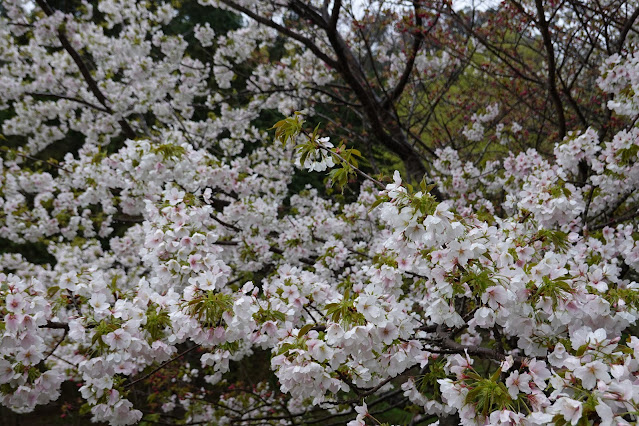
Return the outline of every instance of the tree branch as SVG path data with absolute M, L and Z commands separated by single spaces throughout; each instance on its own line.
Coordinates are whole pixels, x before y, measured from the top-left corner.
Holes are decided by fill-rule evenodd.
M 413 3 L 415 18 L 415 23 L 414 38 L 410 55 L 400 78 L 390 95 L 384 102 L 383 107 L 386 108 L 400 97 L 404 90 L 409 80 L 412 73 L 417 55 L 422 45 L 424 38 L 421 27 L 423 26 L 423 18 L 421 17 L 419 7 L 422 0 L 414 0 Z M 436 26 L 440 16 L 437 16 L 434 23 L 430 26 L 429 31 Z
M 549 93 L 552 99 L 556 111 L 559 128 L 559 136 L 561 140 L 566 136 L 566 120 L 561 99 L 557 88 L 556 79 L 556 64 L 555 55 L 549 28 L 549 24 L 546 20 L 543 4 L 543 0 L 535 0 L 537 11 L 537 20 L 539 29 L 542 35 L 543 42 L 547 53 L 548 72 L 547 81 Z
M 336 28 L 339 17 L 340 10 L 341 8 L 342 0 L 335 0 L 330 19 L 329 24 L 329 28 L 333 29 L 334 30 Z
M 124 388 L 125 389 L 130 387 L 141 381 L 145 380 L 153 375 L 157 372 L 162 369 L 169 364 L 181 358 L 185 355 L 200 347 L 200 344 L 196 344 L 196 345 L 190 348 L 179 354 L 175 357 L 163 363 L 149 373 L 140 378 L 137 379 L 125 385 Z
M 629 19 L 625 23 L 620 33 L 619 37 L 617 41 L 617 52 L 620 53 L 622 52 L 624 43 L 629 32 L 632 28 L 634 23 L 639 17 L 639 6 L 633 13 Z
M 75 50 L 62 30 L 58 30 L 58 37 L 63 47 L 67 52 L 72 57 L 89 88 L 89 89 L 104 108 L 105 112 L 112 114 L 114 113 L 108 104 L 108 101 L 106 97 L 101 91 L 96 82 L 93 78 L 87 66 L 77 51 Z M 123 118 L 118 121 L 125 136 L 130 139 L 134 139 L 136 135 L 135 131 L 130 126 L 128 122 Z M 47 16 L 52 16 L 54 11 L 45 0 L 35 0 L 39 7 L 44 11 Z
M 67 96 L 47 93 L 27 92 L 26 94 L 31 96 L 46 97 L 50 97 L 58 99 L 62 99 L 71 101 L 76 102 L 95 109 L 99 111 L 107 113 L 112 113 L 108 109 L 91 103 L 82 99 L 75 98 Z
M 619 223 L 639 217 L 639 210 L 633 209 L 624 215 L 614 218 L 605 223 L 600 224 L 595 226 L 593 226 L 592 230 L 597 230 L 605 228 L 605 227 L 615 225 Z
M 66 323 L 65 323 L 49 321 L 44 325 L 39 326 L 39 328 L 57 329 L 61 329 L 67 331 L 69 330 L 69 325 Z
M 338 65 L 336 61 L 323 52 L 313 41 L 283 26 L 278 24 L 271 20 L 261 16 L 245 7 L 231 0 L 220 0 L 221 2 L 238 11 L 245 14 L 256 21 L 262 24 L 272 28 L 283 34 L 284 34 L 301 43 L 308 48 L 320 59 L 333 68 L 337 68 Z
M 506 355 L 496 350 L 479 346 L 465 345 L 460 344 L 451 339 L 449 335 L 445 333 L 440 325 L 437 329 L 437 335 L 442 341 L 444 348 L 450 350 L 455 353 L 464 353 L 466 352 L 470 355 L 502 361 L 506 359 Z M 513 355 L 513 360 L 523 363 L 524 357 Z

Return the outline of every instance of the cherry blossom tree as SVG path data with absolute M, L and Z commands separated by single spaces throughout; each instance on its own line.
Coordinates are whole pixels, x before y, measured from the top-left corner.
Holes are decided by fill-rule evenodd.
M 64 409 L 109 424 L 419 424 L 633 424 L 639 410 L 639 339 L 635 334 L 639 310 L 639 161 L 639 58 L 635 25 L 639 9 L 637 2 L 507 2 L 536 26 L 522 42 L 542 58 L 535 69 L 485 36 L 495 21 L 470 22 L 449 2 L 248 1 L 238 0 L 203 1 L 201 8 L 239 12 L 242 25 L 221 29 L 199 21 L 185 35 L 177 31 L 180 12 L 172 3 L 125 0 L 83 1 L 70 10 L 57 8 L 55 2 L 6 0 L 0 8 L 0 101 L 3 146 L 0 161 L 0 266 L 0 404 L 22 414 L 66 397 Z M 522 76 L 495 76 L 489 103 L 475 109 L 450 139 L 471 141 L 486 151 L 494 139 L 509 138 L 496 153 L 478 161 L 454 143 L 425 139 L 426 129 L 441 103 L 478 78 L 477 63 L 485 57 L 489 73 L 502 68 L 529 73 L 549 101 L 547 108 L 521 122 L 522 110 L 504 113 L 509 91 Z M 371 145 L 400 157 L 405 172 L 386 177 L 375 172 Z M 558 128 L 543 134 L 551 153 L 532 148 L 522 127 L 550 119 Z M 325 187 L 294 185 L 299 174 L 320 174 L 332 190 L 353 190 L 352 198 L 331 196 Z M 600 95 L 601 110 L 584 113 L 587 101 L 574 93 Z M 429 44 L 457 30 L 458 47 Z M 588 56 L 581 45 L 562 52 L 575 38 L 598 48 Z M 61 391 L 68 382 L 78 385 L 78 396 Z M 428 75 L 439 76 L 429 88 Z

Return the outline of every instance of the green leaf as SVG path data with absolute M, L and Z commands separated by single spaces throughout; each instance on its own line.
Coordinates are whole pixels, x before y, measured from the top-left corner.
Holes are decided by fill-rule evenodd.
M 350 149 L 349 151 L 351 154 L 361 158 L 363 158 L 363 157 L 360 151 L 356 149 Z
M 284 313 L 277 311 L 272 311 L 272 314 L 274 318 L 281 322 L 284 322 L 286 319 L 286 317 Z
M 490 378 L 491 381 L 497 382 L 500 377 L 502 371 L 500 366 Z
M 301 337 L 305 335 L 310 331 L 313 326 L 313 324 L 306 324 L 300 329 L 298 333 L 298 337 Z
M 372 205 L 369 211 L 369 212 L 371 211 L 381 204 L 385 202 L 387 202 L 391 200 L 387 197 L 385 196 L 381 196 L 377 198 L 377 199 Z
M 80 415 L 85 415 L 91 412 L 91 407 L 87 402 L 80 407 L 79 412 Z
M 340 308 L 342 304 L 338 303 L 331 303 L 326 305 L 327 313 L 330 314 L 334 312 L 335 310 Z
M 279 140 L 286 146 L 287 142 L 291 140 L 301 132 L 304 121 L 300 119 L 301 115 L 299 112 L 295 112 L 293 116 L 279 121 L 271 128 L 269 130 L 275 129 L 275 138 Z
M 578 348 L 575 355 L 579 357 L 583 355 L 588 348 L 589 345 L 586 343 Z

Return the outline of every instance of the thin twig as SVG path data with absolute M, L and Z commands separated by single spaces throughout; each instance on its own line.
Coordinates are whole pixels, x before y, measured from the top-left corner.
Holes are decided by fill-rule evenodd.
M 62 338 L 58 341 L 51 351 L 47 354 L 41 362 L 45 362 L 57 349 L 60 345 L 66 338 L 68 333 L 68 327 L 67 329 L 63 329 L 63 334 Z
M 46 164 L 56 168 L 65 172 L 71 174 L 72 172 L 57 164 L 50 162 L 46 160 L 42 160 L 32 156 L 26 154 L 11 150 L 7 147 L 5 146 L 1 146 L 0 149 L 8 153 L 9 153 L 34 161 L 46 163 Z
M 181 358 L 185 355 L 200 347 L 202 345 L 198 344 L 185 351 L 173 358 L 163 363 L 149 373 L 142 377 L 124 386 L 125 389 L 135 385 L 137 383 L 145 380 L 153 375 L 157 372 L 165 367 L 169 364 Z

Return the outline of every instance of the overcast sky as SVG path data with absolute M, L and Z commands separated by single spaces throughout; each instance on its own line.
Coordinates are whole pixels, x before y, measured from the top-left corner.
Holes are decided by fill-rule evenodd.
M 469 6 L 474 7 L 480 10 L 485 10 L 500 3 L 500 0 L 453 0 L 453 7 L 455 10 L 459 10 Z M 368 2 L 365 0 L 353 0 L 353 3 L 356 7 L 356 17 L 357 15 L 357 4 L 361 5 L 361 7 Z
M 481 10 L 485 10 L 500 3 L 500 0 L 453 0 L 453 6 L 455 9 L 459 9 L 463 8 L 467 6 L 473 6 Z

